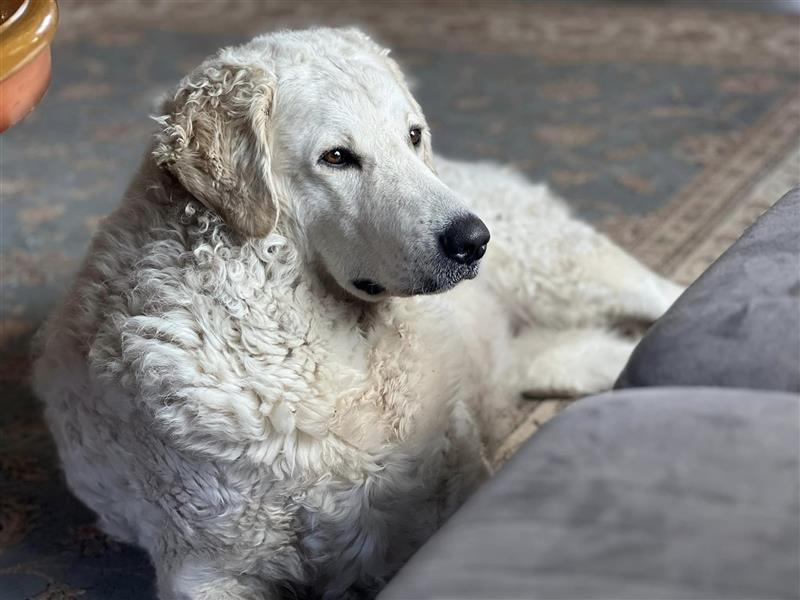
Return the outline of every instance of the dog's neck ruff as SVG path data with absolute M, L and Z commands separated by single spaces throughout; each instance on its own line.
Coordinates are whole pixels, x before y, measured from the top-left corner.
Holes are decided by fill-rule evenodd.
M 291 211 L 282 208 L 282 218 L 272 233 L 262 238 L 244 238 L 238 236 L 229 229 L 216 211 L 194 196 L 189 196 L 180 207 L 180 218 L 193 240 L 193 250 L 196 256 L 208 253 L 211 248 L 224 250 L 225 257 L 229 260 L 251 252 L 265 265 L 272 276 L 264 281 L 265 286 L 287 286 L 293 289 L 300 285 L 305 285 L 328 304 L 337 302 L 359 316 L 358 321 L 370 322 L 380 313 L 385 313 L 387 308 L 393 302 L 402 299 L 388 298 L 368 302 L 360 299 L 341 287 L 327 272 L 321 260 L 310 251 L 297 223 L 291 217 Z
M 262 392 L 255 392 L 261 405 L 272 404 L 264 418 L 273 424 L 269 437 L 247 440 L 244 434 L 224 452 L 263 463 L 264 447 L 280 446 L 283 435 L 289 439 L 301 430 L 307 457 L 354 457 L 352 447 L 365 449 L 361 465 L 340 465 L 341 470 L 362 472 L 366 465 L 375 465 L 375 454 L 391 453 L 393 439 L 399 441 L 418 428 L 410 416 L 417 401 L 407 395 L 419 387 L 413 355 L 395 356 L 385 350 L 400 343 L 414 345 L 417 334 L 412 326 L 417 299 L 392 298 L 371 304 L 330 289 L 334 282 L 324 282 L 294 241 L 278 230 L 265 237 L 235 240 L 218 215 L 189 200 L 180 212 L 186 233 L 195 291 L 224 309 L 225 322 L 209 326 L 209 336 L 226 337 L 231 358 L 244 361 L 234 385 L 241 386 L 252 380 L 256 388 L 268 379 L 273 400 L 260 399 Z M 280 453 L 274 460 L 273 467 L 286 476 L 293 468 Z M 377 382 L 397 380 L 395 391 L 382 390 Z M 372 428 L 365 427 L 365 412 L 374 411 Z M 305 373 L 305 363 L 318 365 L 315 373 Z M 332 464 L 318 465 L 320 471 L 331 470 Z M 351 423 L 361 424 L 352 430 Z

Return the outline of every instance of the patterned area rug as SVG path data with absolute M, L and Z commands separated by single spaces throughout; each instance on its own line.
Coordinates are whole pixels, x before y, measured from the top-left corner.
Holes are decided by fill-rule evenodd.
M 416 83 L 416 93 L 431 123 L 437 152 L 462 158 L 511 162 L 535 180 L 547 180 L 585 218 L 594 222 L 648 264 L 679 281 L 691 283 L 762 211 L 800 180 L 800 26 L 796 17 L 721 10 L 565 3 L 379 3 L 181 2 L 126 0 L 118 2 L 63 2 L 60 32 L 54 47 L 54 82 L 43 104 L 27 121 L 0 137 L 0 246 L 2 250 L 0 302 L 0 375 L 4 391 L 0 408 L 0 600 L 26 598 L 144 599 L 153 597 L 152 570 L 141 553 L 110 541 L 92 526 L 93 516 L 67 493 L 58 473 L 55 455 L 26 382 L 29 337 L 62 292 L 98 222 L 116 203 L 146 144 L 155 98 L 213 50 L 260 32 L 287 26 L 359 24 L 391 48 Z M 521 405 L 498 417 L 492 451 L 498 465 L 565 403 L 555 400 Z

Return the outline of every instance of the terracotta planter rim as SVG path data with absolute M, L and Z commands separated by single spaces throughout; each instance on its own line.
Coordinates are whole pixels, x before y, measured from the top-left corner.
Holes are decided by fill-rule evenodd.
M 43 49 L 49 45 L 55 34 L 58 20 L 58 10 L 55 0 L 24 0 L 14 13 L 4 22 L 0 26 L 0 80 L 4 80 L 34 59 Z

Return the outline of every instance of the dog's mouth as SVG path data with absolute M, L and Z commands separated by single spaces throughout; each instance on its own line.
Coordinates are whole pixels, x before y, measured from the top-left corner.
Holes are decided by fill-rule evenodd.
M 409 296 L 435 294 L 450 290 L 464 280 L 474 279 L 478 273 L 479 266 L 477 262 L 470 265 L 461 265 L 457 268 L 438 271 L 435 275 L 423 275 L 416 278 L 411 285 L 403 289 L 391 291 L 390 294 L 401 296 Z M 364 278 L 351 280 L 352 287 L 369 296 L 376 297 L 386 293 L 387 288 L 373 280 Z
M 385 292 L 385 288 L 381 285 L 371 280 L 367 279 L 360 279 L 352 281 L 352 283 L 355 288 L 371 296 L 375 296 Z

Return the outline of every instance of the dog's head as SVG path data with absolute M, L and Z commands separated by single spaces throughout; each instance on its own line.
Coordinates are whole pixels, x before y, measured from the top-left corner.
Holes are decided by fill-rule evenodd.
M 437 178 L 432 161 L 430 130 L 396 63 L 365 35 L 355 30 L 318 29 L 296 32 L 282 32 L 258 38 L 243 46 L 227 49 L 201 65 L 181 83 L 175 95 L 166 102 L 154 154 L 158 163 L 169 170 L 192 195 L 219 214 L 230 228 L 245 236 L 266 236 L 282 218 L 300 238 L 310 257 L 344 290 L 365 300 L 442 291 L 475 276 L 490 237 L 486 226 Z

